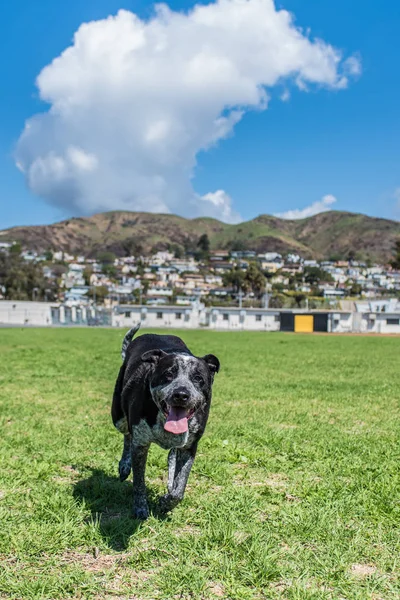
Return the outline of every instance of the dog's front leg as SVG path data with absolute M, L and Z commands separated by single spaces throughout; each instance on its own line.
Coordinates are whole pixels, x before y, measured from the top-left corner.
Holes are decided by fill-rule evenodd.
M 123 451 L 121 459 L 119 462 L 119 469 L 120 481 L 125 481 L 128 477 L 131 471 L 131 452 L 132 438 L 130 433 L 124 435 L 124 440 Z
M 170 486 L 170 474 L 169 472 L 168 489 L 168 494 L 164 495 L 160 500 L 161 509 L 166 512 L 172 509 L 183 499 L 188 479 L 195 457 L 197 448 L 197 444 L 190 448 L 184 449 L 177 449 L 175 457 L 175 471 L 172 486 Z M 169 467 L 173 465 L 170 464 L 170 456 L 169 459 Z
M 168 492 L 171 493 L 173 488 L 174 482 L 176 463 L 176 450 L 177 449 L 173 448 L 169 451 L 168 458 Z
M 148 518 L 149 512 L 146 493 L 145 478 L 145 473 L 146 463 L 149 446 L 140 446 L 133 444 L 131 451 L 131 460 L 133 475 L 133 517 L 137 519 L 144 520 Z

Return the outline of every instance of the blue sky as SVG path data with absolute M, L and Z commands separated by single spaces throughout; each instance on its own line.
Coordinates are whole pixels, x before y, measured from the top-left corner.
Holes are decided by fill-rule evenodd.
M 279 213 L 304 208 L 331 194 L 337 199 L 332 208 L 398 219 L 400 214 L 400 120 L 399 116 L 400 74 L 398 66 L 400 55 L 400 2 L 393 0 L 384 3 L 341 0 L 283 0 L 275 5 L 294 13 L 298 26 L 311 29 L 311 37 L 320 38 L 349 55 L 359 54 L 362 64 L 362 75 L 352 79 L 346 89 L 320 89 L 313 87 L 305 93 L 291 84 L 284 85 L 290 92 L 290 100 L 281 102 L 282 87 L 271 87 L 268 110 L 249 110 L 236 125 L 230 135 L 206 151 L 199 151 L 192 184 L 198 195 L 206 195 L 212 190 L 224 190 L 232 199 L 234 208 L 245 220 L 262 213 Z M 102 19 L 122 8 L 135 12 L 142 19 L 148 18 L 154 9 L 151 3 L 108 0 L 71 0 L 67 3 L 48 0 L 33 3 L 26 0 L 14 0 L 2 6 L 0 46 L 3 59 L 0 64 L 2 91 L 0 98 L 0 229 L 15 225 L 49 223 L 81 211 L 65 202 L 62 209 L 40 198 L 28 189 L 22 173 L 16 168 L 13 156 L 17 141 L 23 130 L 25 121 L 37 113 L 48 111 L 49 106 L 40 99 L 34 82 L 41 70 L 71 44 L 74 33 L 82 23 Z M 169 5 L 173 11 L 186 10 L 195 3 L 171 1 Z

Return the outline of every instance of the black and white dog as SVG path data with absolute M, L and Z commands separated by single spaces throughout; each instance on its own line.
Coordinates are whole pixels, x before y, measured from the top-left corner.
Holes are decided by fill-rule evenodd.
M 115 386 L 112 408 L 112 417 L 114 425 L 124 436 L 123 452 L 119 465 L 120 480 L 124 481 L 133 469 L 133 490 L 134 496 L 133 517 L 145 520 L 149 515 L 145 484 L 145 469 L 148 450 L 152 442 L 170 451 L 168 457 L 168 493 L 160 499 L 162 511 L 170 510 L 182 499 L 199 441 L 204 432 L 209 414 L 214 376 L 220 366 L 219 360 L 212 354 L 199 358 L 194 356 L 180 338 L 172 335 L 145 334 L 131 341 L 141 325 L 137 325 L 126 334 L 122 347 L 123 362 Z

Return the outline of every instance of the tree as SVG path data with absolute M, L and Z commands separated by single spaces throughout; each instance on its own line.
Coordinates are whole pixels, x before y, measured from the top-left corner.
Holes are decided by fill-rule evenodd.
M 10 254 L 19 256 L 21 254 L 22 250 L 21 244 L 18 242 L 14 242 L 16 243 L 13 243 L 10 249 Z
M 93 273 L 93 271 L 91 267 L 90 266 L 86 266 L 83 272 L 83 277 L 86 286 L 90 286 L 90 279 Z
M 94 286 L 92 287 L 91 287 L 88 293 L 89 297 L 93 299 L 96 299 L 96 302 L 103 303 L 105 298 L 107 297 L 109 292 L 107 287 L 105 286 Z
M 311 285 L 318 285 L 321 281 L 326 282 L 330 282 L 334 281 L 333 278 L 329 273 L 318 267 L 306 267 L 304 270 L 304 278 L 307 283 Z
M 232 251 L 244 251 L 248 250 L 248 244 L 243 240 L 237 239 L 239 240 L 233 240 L 228 242 L 225 247 L 229 250 Z
M 100 263 L 104 265 L 107 264 L 111 264 L 113 265 L 116 258 L 116 256 L 113 252 L 107 251 L 99 251 L 97 255 L 97 259 Z
M 400 239 L 398 239 L 395 243 L 395 245 L 393 251 L 394 253 L 394 257 L 390 263 L 393 269 L 400 270 Z
M 57 299 L 58 289 L 57 282 L 53 279 L 49 279 L 44 276 L 42 266 L 32 261 L 28 262 L 24 261 L 18 251 L 14 250 L 8 254 L 0 253 L 0 288 L 3 288 L 3 292 L 6 299 L 13 300 L 34 300 L 45 299 L 51 301 Z
M 245 274 L 245 279 L 248 283 L 248 287 L 252 290 L 255 295 L 260 296 L 265 291 L 266 283 L 266 278 L 262 272 L 255 263 L 251 263 L 248 268 Z
M 184 250 L 181 246 L 177 245 L 176 244 L 174 251 L 174 258 L 179 259 L 185 258 L 184 257 Z
M 272 290 L 279 293 L 283 292 L 285 288 L 285 285 L 281 282 L 276 282 L 272 284 Z
M 301 308 L 302 302 L 306 299 L 306 295 L 303 293 L 298 293 L 294 295 L 294 299 L 297 307 Z
M 201 235 L 197 243 L 197 247 L 204 253 L 208 253 L 210 249 L 210 241 L 207 234 L 206 233 Z
M 142 261 L 137 261 L 136 266 L 137 267 L 136 274 L 138 277 L 142 277 L 144 275 L 145 271 L 145 267 Z
M 350 250 L 348 253 L 347 258 L 348 261 L 352 263 L 356 258 L 356 252 L 354 250 Z
M 196 248 L 193 254 L 195 259 L 198 261 L 204 261 L 209 259 L 210 242 L 207 234 L 200 235 L 200 237 L 196 245 Z
M 360 296 L 361 294 L 363 289 L 361 285 L 356 283 L 353 283 L 350 289 L 350 295 L 353 296 Z
M 126 256 L 130 256 L 134 255 L 137 256 L 142 254 L 143 252 L 143 245 L 133 239 L 129 239 L 125 241 L 120 244 L 125 255 Z
M 270 298 L 269 305 L 270 308 L 283 308 L 285 303 L 285 297 L 281 295 L 275 294 Z
M 116 277 L 118 273 L 117 268 L 112 264 L 103 264 L 102 267 L 102 272 L 106 275 L 111 279 L 117 278 Z
M 237 294 L 241 288 L 245 292 L 246 291 L 248 283 L 245 278 L 245 271 L 236 266 L 235 268 L 229 271 L 223 275 L 223 286 L 227 287 L 231 286 Z

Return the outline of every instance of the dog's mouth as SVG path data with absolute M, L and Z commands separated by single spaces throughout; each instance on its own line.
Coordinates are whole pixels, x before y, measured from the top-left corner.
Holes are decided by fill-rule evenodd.
M 195 411 L 194 409 L 187 410 L 187 409 L 180 407 L 172 406 L 167 408 L 164 412 L 166 417 L 166 421 L 164 425 L 164 430 L 174 434 L 180 434 L 184 433 L 188 431 L 188 421 L 193 415 Z

